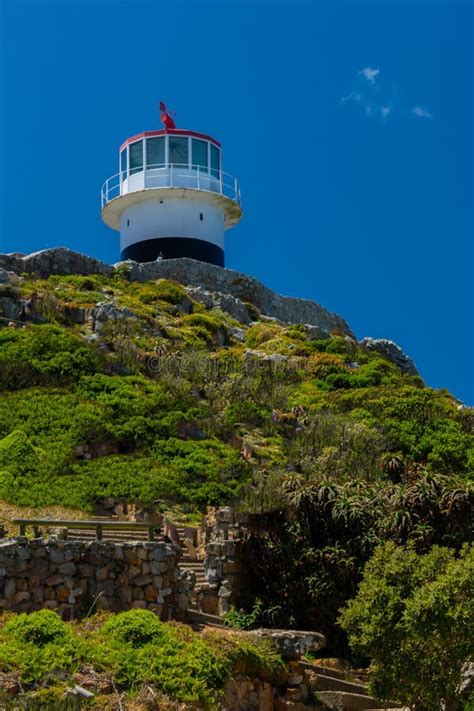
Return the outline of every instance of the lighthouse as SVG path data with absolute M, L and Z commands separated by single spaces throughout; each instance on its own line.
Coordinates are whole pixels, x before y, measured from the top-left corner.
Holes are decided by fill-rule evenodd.
M 224 267 L 225 255 L 224 232 L 236 225 L 242 218 L 241 195 L 237 180 L 222 170 L 222 146 L 214 137 L 196 131 L 176 128 L 172 113 L 160 102 L 162 129 L 143 132 L 126 139 L 119 149 L 119 172 L 106 180 L 101 191 L 101 217 L 109 227 L 120 232 L 121 258 L 144 262 L 165 259 L 187 257 Z

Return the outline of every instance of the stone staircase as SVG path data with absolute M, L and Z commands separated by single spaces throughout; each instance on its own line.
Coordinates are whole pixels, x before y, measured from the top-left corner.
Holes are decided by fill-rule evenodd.
M 330 709 L 337 711 L 373 711 L 377 710 L 394 711 L 402 708 L 394 702 L 379 702 L 369 695 L 365 684 L 348 678 L 348 673 L 337 669 L 302 662 L 301 664 L 310 682 L 311 689 L 318 699 Z
M 102 535 L 102 541 L 109 541 L 117 543 L 121 543 L 129 541 L 148 541 L 147 530 L 127 531 L 111 530 L 104 528 Z M 88 542 L 96 541 L 96 534 L 94 530 L 71 526 L 67 528 L 67 539 Z M 94 515 L 94 521 L 104 521 L 104 523 L 121 520 L 117 515 L 105 516 L 100 516 Z M 162 536 L 157 535 L 156 540 L 163 540 Z

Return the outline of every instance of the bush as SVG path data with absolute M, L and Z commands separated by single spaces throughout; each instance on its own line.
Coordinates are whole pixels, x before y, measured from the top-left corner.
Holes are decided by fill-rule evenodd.
M 282 335 L 283 331 L 282 327 L 276 324 L 261 322 L 257 322 L 247 329 L 245 339 L 246 345 L 251 348 L 257 348 L 264 343 Z
M 78 380 L 82 375 L 91 374 L 100 370 L 100 361 L 92 347 L 83 345 L 79 339 L 60 327 L 45 325 L 43 326 L 30 326 L 25 329 L 0 330 L 0 389 L 13 389 L 38 384 L 63 383 Z
M 37 682 L 49 675 L 54 676 L 58 670 L 71 672 L 75 671 L 78 667 L 83 651 L 81 641 L 75 638 L 70 627 L 65 624 L 55 613 L 49 610 L 43 610 L 28 614 L 23 613 L 9 618 L 0 633 L 0 670 L 5 671 L 18 671 L 22 682 L 27 683 Z
M 173 281 L 163 279 L 158 281 L 154 287 L 157 299 L 176 305 L 180 304 L 184 300 L 189 298 L 183 286 Z
M 211 334 L 215 333 L 222 326 L 222 319 L 215 314 L 203 313 L 197 313 L 193 314 L 189 314 L 181 317 L 180 322 L 181 326 L 188 326 L 197 329 L 202 329 Z
M 15 475 L 19 475 L 33 471 L 38 465 L 39 458 L 38 454 L 25 433 L 21 430 L 14 430 L 0 441 L 0 470 L 8 470 Z
M 465 545 L 458 558 L 451 549 L 436 547 L 421 557 L 411 548 L 406 549 L 387 543 L 379 548 L 367 565 L 357 595 L 341 614 L 340 623 L 347 632 L 352 649 L 372 658 L 370 688 L 377 698 L 385 699 L 394 698 L 404 703 L 429 711 L 440 708 L 444 704 L 448 708 L 460 701 L 458 690 L 464 664 L 472 658 L 474 633 L 474 547 Z
M 29 643 L 42 647 L 50 643 L 60 643 L 70 638 L 70 632 L 67 626 L 56 613 L 46 609 L 28 614 L 24 613 L 18 615 L 10 619 L 6 624 L 4 628 L 4 632 L 20 642 Z
M 271 677 L 281 663 L 271 646 L 260 641 L 209 632 L 195 633 L 189 627 L 173 623 L 163 623 L 152 612 L 145 610 L 133 610 L 114 615 L 103 613 L 87 620 L 83 624 L 65 623 L 52 611 L 44 610 L 37 613 L 8 616 L 7 622 L 0 630 L 0 671 L 17 673 L 33 708 L 41 707 L 36 696 L 28 693 L 29 688 L 35 689 L 39 685 L 48 686 L 48 699 L 51 703 L 60 694 L 64 695 L 64 683 L 70 686 L 76 683 L 72 675 L 80 669 L 88 668 L 93 676 L 102 672 L 109 673 L 120 690 L 133 695 L 139 685 L 147 684 L 176 701 L 199 704 L 199 708 L 216 709 L 220 690 L 227 679 L 240 672 Z M 45 708 L 56 708 L 48 705 L 45 699 Z
M 134 609 L 109 618 L 102 628 L 103 632 L 119 642 L 132 645 L 134 647 L 139 647 L 149 643 L 158 641 L 164 634 L 164 626 L 156 615 L 146 610 Z

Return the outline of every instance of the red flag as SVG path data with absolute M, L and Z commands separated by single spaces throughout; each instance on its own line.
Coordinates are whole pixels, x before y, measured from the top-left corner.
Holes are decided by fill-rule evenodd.
M 172 129 L 176 128 L 175 123 L 173 119 L 171 114 L 175 112 L 167 111 L 166 104 L 162 101 L 160 99 L 159 108 L 161 112 L 160 119 L 164 125 L 166 129 Z

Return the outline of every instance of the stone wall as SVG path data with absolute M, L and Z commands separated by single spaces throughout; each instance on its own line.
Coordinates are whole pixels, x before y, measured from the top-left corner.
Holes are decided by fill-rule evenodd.
M 238 513 L 229 507 L 225 507 L 218 509 L 210 508 L 200 531 L 200 552 L 203 559 L 207 584 L 201 587 L 198 593 L 198 605 L 202 612 L 223 616 L 233 606 L 239 606 L 245 602 L 245 596 L 247 577 L 247 570 L 245 550 L 249 515 Z
M 164 620 L 172 618 L 181 619 L 190 601 L 178 568 L 179 548 L 163 542 L 129 542 L 117 543 L 106 541 L 64 541 L 53 538 L 31 540 L 24 537 L 0 540 L 0 611 L 9 610 L 20 612 L 31 611 L 46 608 L 57 610 L 65 620 L 87 613 L 94 603 L 94 609 L 104 609 L 120 611 L 132 608 L 145 608 L 156 612 Z
M 281 527 L 284 518 L 281 512 L 259 514 L 238 512 L 230 507 L 215 508 L 209 507 L 203 523 L 198 532 L 198 557 L 203 560 L 207 585 L 198 587 L 197 592 L 199 609 L 203 612 L 222 616 L 232 607 L 248 607 L 253 601 L 251 586 L 252 573 L 248 559 L 248 543 L 251 536 L 266 536 Z

